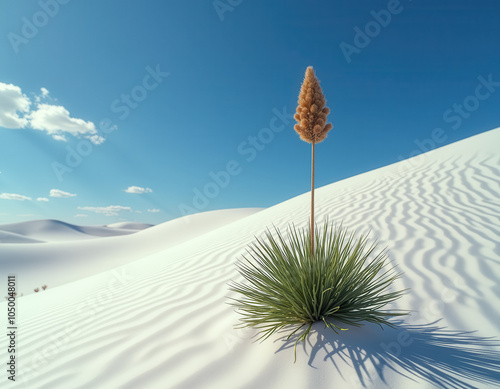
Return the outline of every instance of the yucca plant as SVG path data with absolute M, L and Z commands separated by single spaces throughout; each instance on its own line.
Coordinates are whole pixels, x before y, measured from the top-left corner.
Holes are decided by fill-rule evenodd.
M 297 230 L 293 225 L 288 228 L 288 241 L 277 228 L 274 235 L 268 229 L 265 239 L 258 238 L 247 250 L 244 260 L 237 262 L 238 269 L 246 283 L 230 283 L 230 290 L 240 295 L 231 302 L 242 314 L 240 328 L 253 327 L 257 329 L 262 340 L 285 328 L 289 329 L 289 338 L 306 326 L 308 327 L 298 336 L 294 346 L 295 354 L 297 343 L 306 339 L 314 322 L 321 321 L 335 332 L 345 329 L 333 323 L 332 319 L 347 325 L 358 326 L 364 321 L 383 325 L 394 326 L 387 318 L 402 315 L 407 312 L 381 309 L 387 304 L 397 299 L 406 291 L 402 290 L 390 292 L 386 291 L 400 275 L 388 261 L 387 249 L 376 252 L 376 242 L 369 245 L 367 236 L 356 237 L 355 232 L 348 234 L 346 229 L 326 223 L 315 235 L 316 250 L 311 254 L 310 230 Z
M 293 225 L 288 228 L 288 239 L 275 227 L 274 235 L 268 230 L 265 238 L 260 238 L 247 249 L 247 255 L 236 265 L 246 283 L 230 283 L 230 289 L 238 295 L 231 302 L 242 315 L 240 327 L 255 327 L 261 335 L 258 339 L 265 339 L 283 329 L 290 329 L 289 338 L 306 326 L 305 330 L 297 336 L 294 348 L 295 356 L 297 343 L 306 339 L 314 322 L 321 321 L 334 331 L 345 330 L 332 321 L 358 326 L 364 321 L 393 326 L 387 318 L 408 314 L 401 311 L 382 309 L 385 305 L 399 298 L 405 291 L 387 291 L 400 275 L 388 261 L 387 250 L 376 251 L 376 242 L 368 246 L 368 236 L 362 235 L 357 238 L 355 232 L 349 234 L 342 227 L 325 223 L 321 231 L 316 231 L 314 216 L 315 145 L 325 139 L 332 126 L 326 119 L 330 111 L 325 105 L 326 101 L 312 67 L 308 67 L 301 89 L 295 118 L 298 122 L 294 127 L 302 139 L 312 145 L 311 216 L 309 228 L 305 230 L 297 230 Z

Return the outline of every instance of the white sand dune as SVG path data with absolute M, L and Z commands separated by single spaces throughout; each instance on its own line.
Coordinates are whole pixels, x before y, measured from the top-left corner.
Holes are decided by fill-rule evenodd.
M 126 235 L 136 232 L 138 228 L 134 229 L 126 229 L 126 227 L 121 227 L 108 228 L 107 226 L 99 227 L 79 226 L 56 220 L 37 220 L 24 222 L 0 225 L 0 231 L 13 233 L 43 242 L 55 242 L 97 238 L 98 237 L 104 237 Z
M 214 211 L 191 215 L 141 230 L 121 229 L 114 227 L 82 227 L 52 220 L 33 221 L 7 225 L 0 225 L 0 231 L 8 231 L 11 243 L 24 243 L 22 244 L 0 244 L 0 265 L 2 272 L 21 274 L 21 292 L 25 295 L 33 293 L 34 289 L 44 284 L 53 287 L 57 286 L 108 270 L 182 243 L 261 210 L 259 207 L 241 209 Z M 51 242 L 42 244 L 23 244 L 37 238 L 45 238 Z M 21 234 L 18 242 L 14 242 L 16 236 L 12 234 Z M 95 239 L 99 233 L 101 238 Z
M 52 244 L 0 244 L 1 269 L 18 274 L 19 286 L 25 284 L 32 267 L 40 271 L 47 266 L 46 278 L 66 262 L 72 262 L 53 279 L 59 286 L 19 299 L 19 324 L 18 381 L 9 387 L 34 389 L 101 388 L 364 388 L 500 388 L 500 197 L 500 129 L 496 129 L 404 161 L 320 188 L 316 191 L 317 220 L 342 221 L 346 227 L 363 231 L 370 229 L 381 245 L 390 247 L 390 257 L 404 273 L 397 286 L 412 289 L 393 306 L 413 311 L 393 329 L 367 325 L 337 334 L 317 324 L 307 343 L 297 348 L 297 363 L 293 364 L 293 342 L 280 333 L 261 343 L 252 343 L 253 330 L 234 330 L 238 316 L 228 304 L 228 281 L 241 279 L 233 265 L 249 243 L 273 225 L 283 230 L 291 221 L 299 227 L 307 227 L 309 212 L 309 193 L 302 195 L 256 213 L 249 210 L 229 210 L 219 216 L 238 215 L 231 222 L 215 225 L 210 213 L 191 216 L 190 228 L 182 229 L 182 219 L 125 236 L 53 243 L 53 250 L 41 251 Z M 0 303 L 0 312 L 5 312 L 6 304 Z

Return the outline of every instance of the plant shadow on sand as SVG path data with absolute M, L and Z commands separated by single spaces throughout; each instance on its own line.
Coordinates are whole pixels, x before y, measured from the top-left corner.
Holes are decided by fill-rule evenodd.
M 410 325 L 398 320 L 394 329 L 386 326 L 382 330 L 378 325 L 367 323 L 360 327 L 352 327 L 347 331 L 336 334 L 322 323 L 315 322 L 306 342 L 297 345 L 297 353 L 304 352 L 309 356 L 308 364 L 315 369 L 320 363 L 330 361 L 342 376 L 338 363 L 345 362 L 355 369 L 361 385 L 366 387 L 375 378 L 385 382 L 384 374 L 388 369 L 413 380 L 422 379 L 441 388 L 476 388 L 470 382 L 500 386 L 500 342 L 492 338 L 474 336 L 472 332 L 449 330 L 438 325 L 439 321 L 423 325 Z M 276 353 L 293 347 L 297 337 L 287 339 L 286 335 L 278 340 L 284 342 Z M 464 382 L 464 378 L 469 382 Z

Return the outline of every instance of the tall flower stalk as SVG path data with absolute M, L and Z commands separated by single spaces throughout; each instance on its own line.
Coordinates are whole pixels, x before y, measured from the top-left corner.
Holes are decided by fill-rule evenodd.
M 294 128 L 302 140 L 311 144 L 312 148 L 311 175 L 311 219 L 310 223 L 311 237 L 311 253 L 313 256 L 315 247 L 314 243 L 315 239 L 314 211 L 315 163 L 315 145 L 323 141 L 327 137 L 327 133 L 334 127 L 331 123 L 327 123 L 327 116 L 330 112 L 329 108 L 325 106 L 326 101 L 318 80 L 313 69 L 310 65 L 306 70 L 305 76 L 299 96 L 298 105 L 294 117 L 297 122 Z

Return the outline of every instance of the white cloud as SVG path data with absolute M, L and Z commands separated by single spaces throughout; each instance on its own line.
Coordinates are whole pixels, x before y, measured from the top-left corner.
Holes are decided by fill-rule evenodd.
M 132 208 L 128 207 L 120 206 L 118 206 L 114 205 L 116 206 L 98 207 L 78 207 L 79 210 L 94 212 L 99 214 L 103 214 L 107 216 L 118 216 L 119 212 L 124 211 L 132 212 Z
M 130 186 L 124 191 L 127 193 L 139 194 L 148 193 L 152 192 L 153 191 L 149 188 L 144 188 L 136 186 Z
M 31 198 L 23 195 L 17 194 L 5 193 L 1 193 L 0 195 L 0 199 L 15 200 L 19 201 L 32 200 Z
M 42 87 L 41 89 L 40 87 L 41 94 L 39 95 L 34 95 L 35 102 L 39 103 L 43 98 L 44 100 L 48 98 L 50 93 L 46 88 Z
M 29 112 L 31 102 L 27 96 L 23 94 L 21 88 L 12 84 L 7 84 L 0 82 L 0 126 L 5 128 L 16 129 L 25 128 L 28 124 L 28 119 L 22 115 Z
M 47 202 L 51 201 L 47 198 L 43 197 L 39 197 L 38 199 L 37 197 L 37 201 L 42 202 Z
M 161 211 L 158 209 L 148 209 L 147 212 L 154 213 L 158 213 Z
M 103 144 L 106 139 L 104 137 L 97 135 L 94 135 L 87 137 L 93 144 L 98 145 Z
M 88 215 L 84 214 L 77 214 L 73 217 L 88 217 Z
M 82 119 L 70 117 L 69 111 L 65 107 L 42 103 L 37 105 L 37 110 L 30 113 L 29 117 L 31 127 L 36 130 L 46 131 L 50 135 L 57 140 L 62 140 L 61 136 L 68 134 L 77 137 L 83 137 L 88 139 L 95 144 L 101 144 L 105 139 L 96 135 L 97 131 L 94 124 L 90 121 L 87 122 Z
M 31 93 L 36 104 L 36 108 L 30 112 L 30 107 L 32 103 L 29 97 L 22 93 L 21 88 L 12 84 L 0 83 L 0 127 L 15 129 L 20 129 L 30 127 L 36 130 L 44 131 L 54 139 L 58 141 L 67 141 L 66 135 L 71 135 L 78 138 L 84 138 L 96 145 L 102 144 L 106 139 L 99 135 L 94 123 L 93 122 L 71 117 L 69 111 L 63 106 L 44 103 L 42 100 L 58 101 L 56 99 L 52 99 L 49 95 L 48 89 L 41 87 L 39 95 Z
M 55 140 L 60 141 L 67 142 L 67 140 L 66 136 L 62 135 L 52 135 L 52 138 Z
M 49 196 L 52 197 L 54 197 L 65 198 L 78 196 L 76 194 L 72 194 L 58 189 L 51 189 L 50 192 Z

